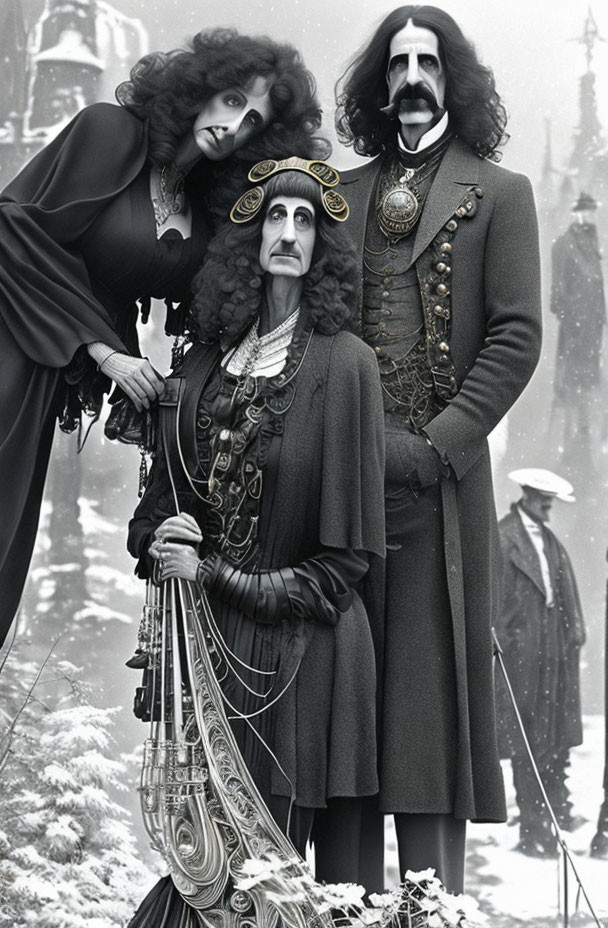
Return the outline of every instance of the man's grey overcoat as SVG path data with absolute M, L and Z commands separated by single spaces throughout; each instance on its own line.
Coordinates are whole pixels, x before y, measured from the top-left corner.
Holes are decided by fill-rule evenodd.
M 412 259 L 416 266 L 424 307 L 434 298 L 436 247 L 450 229 L 451 351 L 458 391 L 449 403 L 423 430 L 451 469 L 451 477 L 444 479 L 428 524 L 438 535 L 437 560 L 444 554 L 453 635 L 443 635 L 452 642 L 437 649 L 437 639 L 412 626 L 408 617 L 409 589 L 415 591 L 415 577 L 409 582 L 415 551 L 389 550 L 385 570 L 392 579 L 379 595 L 380 582 L 370 583 L 373 632 L 378 653 L 383 719 L 380 768 L 380 808 L 388 812 L 452 812 L 456 817 L 477 820 L 504 820 L 504 792 L 496 742 L 491 629 L 497 605 L 498 537 L 487 436 L 514 403 L 533 373 L 540 353 L 541 317 L 538 230 L 530 180 L 474 155 L 469 147 L 456 138 L 449 146 L 429 191 L 415 235 Z M 342 190 L 352 210 L 348 226 L 363 265 L 366 220 L 382 163 L 381 157 L 343 175 Z M 431 743 L 432 715 L 442 698 L 457 702 L 446 710 L 455 720 L 453 730 Z M 454 662 L 447 675 L 456 684 L 444 688 L 446 655 Z M 419 560 L 414 570 L 425 571 L 428 565 Z M 387 463 L 391 452 L 390 432 L 387 436 Z M 448 772 L 437 779 L 440 766 Z
M 496 628 L 509 678 L 525 729 L 537 761 L 545 765 L 552 756 L 582 743 L 583 737 L 580 694 L 579 655 L 585 640 L 585 625 L 573 567 L 565 548 L 545 524 L 541 530 L 553 588 L 554 606 L 548 610 L 539 556 L 524 526 L 517 505 L 513 505 L 510 512 L 498 523 L 503 559 L 501 602 Z M 504 680 L 498 674 L 497 687 L 499 712 L 498 725 L 501 756 L 507 757 L 523 753 L 524 749 Z

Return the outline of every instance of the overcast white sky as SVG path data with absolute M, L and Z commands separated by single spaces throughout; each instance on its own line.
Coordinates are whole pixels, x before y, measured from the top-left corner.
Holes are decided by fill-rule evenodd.
M 491 6 L 488 0 L 442 0 L 435 4 L 453 15 L 476 45 L 482 61 L 492 67 L 511 116 L 509 128 L 512 138 L 505 150 L 504 165 L 526 172 L 537 180 L 544 146 L 544 116 L 551 118 L 556 155 L 569 153 L 571 138 L 577 119 L 578 79 L 584 68 L 584 48 L 572 40 L 581 35 L 589 6 L 587 0 L 516 0 Z M 116 6 L 129 15 L 140 16 L 149 30 L 151 47 L 166 49 L 180 45 L 186 37 L 202 28 L 229 24 L 251 33 L 267 33 L 277 38 L 289 40 L 301 48 L 307 63 L 316 76 L 326 111 L 333 105 L 333 84 L 351 55 L 367 39 L 381 19 L 398 4 L 382 0 L 373 4 L 366 0 L 278 0 L 272 3 L 261 0 L 179 0 L 173 5 L 156 0 L 115 0 Z M 595 59 L 600 117 L 608 127 L 608 42 L 597 45 Z M 608 38 L 608 3 L 596 1 L 592 8 L 600 33 Z M 339 168 L 352 156 L 336 147 L 333 159 Z

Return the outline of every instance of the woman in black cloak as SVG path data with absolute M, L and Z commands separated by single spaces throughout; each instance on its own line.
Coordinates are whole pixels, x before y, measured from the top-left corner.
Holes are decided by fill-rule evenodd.
M 17 610 L 34 543 L 55 420 L 65 432 L 77 427 L 82 410 L 98 418 L 104 394 L 114 383 L 138 410 L 150 407 L 162 389 L 163 381 L 147 360 L 140 358 L 136 328 L 139 299 L 146 317 L 151 297 L 165 298 L 169 305 L 182 299 L 205 251 L 212 222 L 213 201 L 238 171 L 235 153 L 250 164 L 267 153 L 282 155 L 295 148 L 312 156 L 321 115 L 312 78 L 294 47 L 221 29 L 198 33 L 186 49 L 147 55 L 134 66 L 130 80 L 117 87 L 118 106 L 101 102 L 86 108 L 10 182 L 0 198 L 0 453 L 2 527 L 0 534 L 0 643 L 4 640 Z M 168 309 L 168 331 L 179 331 L 178 314 Z
M 368 618 L 356 590 L 371 557 L 384 555 L 382 398 L 374 353 L 350 332 L 354 259 L 336 223 L 349 215 L 345 201 L 334 189 L 339 174 L 325 163 L 294 158 L 257 164 L 248 177 L 260 184 L 242 196 L 230 213 L 235 224 L 212 240 L 205 265 L 195 281 L 193 343 L 161 399 L 159 446 L 148 486 L 129 526 L 129 548 L 148 583 L 148 608 L 141 630 L 138 664 L 147 667 L 147 690 L 142 715 L 152 721 L 142 782 L 142 804 L 149 833 L 166 857 L 171 873 L 144 901 L 130 928 L 235 924 L 276 924 L 265 909 L 270 897 L 253 898 L 237 890 L 245 858 L 281 861 L 281 867 L 299 867 L 298 860 L 272 828 L 275 821 L 303 856 L 316 810 L 338 801 L 348 810 L 339 842 L 340 870 L 343 880 L 358 882 L 361 798 L 376 793 L 375 666 Z M 248 921 L 248 907 L 256 907 L 256 921 Z

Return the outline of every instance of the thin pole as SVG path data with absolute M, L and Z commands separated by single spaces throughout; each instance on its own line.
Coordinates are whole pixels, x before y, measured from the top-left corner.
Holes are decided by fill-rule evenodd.
M 569 920 L 569 903 L 568 880 L 568 860 L 565 854 L 563 854 L 564 889 L 563 895 L 564 897 L 564 928 L 568 928 Z

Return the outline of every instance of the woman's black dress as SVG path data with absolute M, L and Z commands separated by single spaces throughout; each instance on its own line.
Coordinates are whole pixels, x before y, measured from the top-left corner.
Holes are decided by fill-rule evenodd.
M 0 199 L 0 448 L 0 509 L 2 516 L 0 538 L 0 642 L 4 640 L 18 606 L 33 549 L 55 420 L 65 415 L 68 396 L 70 409 L 98 407 L 111 382 L 98 373 L 84 346 L 100 340 L 116 350 L 138 355 L 136 299 L 153 296 L 179 301 L 186 295 L 190 280 L 201 262 L 209 235 L 198 196 L 191 197 L 193 208 L 192 238 L 185 240 L 171 229 L 158 241 L 150 196 L 146 125 L 121 107 L 102 103 L 86 108 L 8 185 Z
M 375 749 L 375 668 L 368 618 L 355 588 L 367 568 L 367 556 L 384 554 L 383 495 L 384 484 L 381 397 L 374 356 L 353 334 L 343 332 L 331 337 L 316 333 L 297 332 L 286 369 L 275 381 L 289 380 L 293 371 L 292 392 L 269 381 L 262 397 L 266 407 L 251 417 L 248 404 L 230 403 L 236 382 L 220 371 L 218 347 L 194 345 L 178 374 L 185 382 L 178 420 L 168 439 L 170 464 L 180 510 L 192 513 L 204 534 L 200 554 L 217 553 L 249 573 L 295 566 L 314 585 L 327 567 L 340 581 L 330 590 L 320 581 L 323 597 L 331 601 L 326 613 L 296 622 L 282 621 L 272 625 L 256 622 L 210 595 L 210 603 L 226 642 L 240 659 L 261 671 L 280 667 L 273 694 L 280 692 L 299 664 L 295 681 L 271 712 L 258 716 L 257 729 L 280 762 L 280 770 L 246 724 L 238 721 L 234 727 L 242 752 L 268 805 L 279 796 L 305 808 L 321 808 L 330 797 L 374 795 L 376 788 Z M 129 527 L 129 551 L 140 559 L 138 572 L 145 577 L 151 568 L 146 555 L 154 529 L 177 510 L 162 450 L 157 457 L 148 487 Z M 225 502 L 214 508 L 207 486 L 216 434 L 222 429 L 236 429 L 258 417 L 256 429 L 249 432 L 250 441 L 219 491 Z M 242 713 L 260 708 L 261 703 L 229 679 L 223 690 Z M 252 482 L 250 494 L 235 487 L 240 478 Z M 238 524 L 224 517 L 229 506 L 239 514 Z M 239 526 L 227 532 L 227 524 Z
M 368 557 L 384 554 L 383 495 L 384 471 L 381 393 L 374 354 L 353 334 L 342 332 L 332 337 L 299 329 L 294 338 L 285 370 L 262 387 L 254 415 L 246 402 L 231 401 L 240 385 L 219 370 L 220 355 L 218 347 L 194 345 L 177 374 L 182 381 L 180 406 L 164 433 L 167 451 L 157 456 L 148 487 L 129 527 L 129 549 L 139 560 L 138 571 L 145 576 L 152 566 L 146 555 L 154 529 L 178 508 L 195 516 L 203 533 L 201 554 L 222 552 L 223 558 L 249 572 L 291 567 L 319 590 L 320 575 L 328 568 L 338 580 L 317 612 L 302 618 L 283 618 L 273 624 L 255 620 L 210 594 L 209 603 L 227 646 L 247 665 L 277 674 L 269 700 L 282 693 L 279 700 L 252 722 L 272 755 L 242 719 L 231 720 L 237 742 L 261 794 L 283 831 L 291 799 L 295 802 L 290 836 L 302 850 L 313 809 L 325 807 L 329 798 L 373 796 L 377 789 L 375 718 L 375 662 L 368 619 L 355 587 L 365 571 Z M 252 418 L 258 424 L 247 447 L 218 488 L 226 500 L 241 477 L 250 484 L 251 494 L 236 493 L 234 503 L 213 505 L 207 484 L 221 428 L 239 432 Z M 131 926 L 169 926 L 177 912 L 187 926 L 194 917 L 168 880 L 158 884 L 139 909 Z M 230 704 L 246 714 L 264 704 L 228 674 L 221 685 Z M 252 674 L 246 682 L 259 689 L 261 681 Z M 230 519 L 230 511 L 243 516 L 238 522 Z M 177 500 L 166 468 L 168 459 Z

